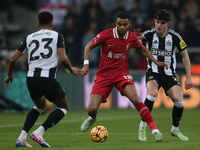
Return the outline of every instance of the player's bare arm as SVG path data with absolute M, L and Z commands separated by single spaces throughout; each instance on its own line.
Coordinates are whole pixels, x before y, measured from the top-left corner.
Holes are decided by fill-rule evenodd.
M 8 88 L 9 87 L 9 83 L 12 83 L 13 79 L 13 71 L 16 65 L 17 61 L 23 54 L 23 53 L 18 50 L 17 49 L 11 58 L 8 65 L 9 66 L 8 75 L 7 73 L 7 78 L 5 80 L 5 84 Z
M 67 56 L 64 48 L 58 48 L 57 51 L 59 59 L 61 63 L 65 68 L 69 70 L 71 74 L 75 75 L 77 78 L 80 74 L 80 69 L 76 68 L 77 67 L 72 67 L 69 59 Z
M 193 84 L 191 77 L 191 65 L 187 50 L 186 48 L 184 51 L 180 52 L 181 56 L 182 56 L 182 60 L 185 68 L 186 73 L 185 88 L 187 90 L 191 88 L 192 88 Z
M 168 69 L 168 65 L 166 63 L 157 61 L 152 55 L 146 47 L 142 45 L 143 46 L 139 49 L 142 54 L 146 57 L 150 59 L 152 61 L 157 65 L 159 66 L 163 66 L 167 68 L 165 69 Z
M 92 45 L 92 41 L 90 41 L 86 46 L 84 52 L 84 61 L 86 61 L 86 63 L 84 63 L 84 65 L 81 71 L 81 74 L 84 78 L 85 74 L 86 76 L 89 71 L 89 61 L 91 53 L 91 50 L 95 47 Z

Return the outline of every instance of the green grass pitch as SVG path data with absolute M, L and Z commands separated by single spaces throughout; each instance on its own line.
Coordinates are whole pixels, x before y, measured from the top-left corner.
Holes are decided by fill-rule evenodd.
M 85 132 L 81 132 L 80 129 L 81 123 L 88 117 L 87 110 L 70 110 L 64 118 L 57 125 L 50 129 L 45 132 L 44 137 L 45 141 L 51 145 L 51 150 L 133 150 L 131 149 L 138 150 L 200 150 L 200 108 L 192 109 L 185 109 L 183 115 L 180 126 L 180 131 L 190 139 L 186 142 L 181 141 L 177 138 L 170 135 L 171 126 L 172 118 L 172 109 L 159 108 L 152 111 L 152 115 L 156 123 L 159 130 L 163 133 L 164 137 L 164 141 L 160 142 L 156 142 L 153 135 L 152 135 L 149 127 L 147 127 L 147 142 L 142 142 L 138 141 L 137 135 L 138 131 L 138 126 L 140 121 L 140 117 L 136 109 L 115 109 L 113 108 L 108 110 L 100 109 L 98 115 L 98 119 L 94 124 L 89 130 Z M 48 115 L 48 113 L 41 115 L 38 119 L 36 123 L 30 131 L 27 138 L 27 142 L 33 146 L 33 148 L 15 148 L 15 142 L 21 131 L 26 115 L 22 113 L 11 113 L 13 114 L 0 113 L 0 150 L 33 149 L 37 150 L 44 149 L 39 144 L 33 141 L 29 138 L 31 132 L 37 128 L 46 118 Z M 106 142 L 98 143 L 92 142 L 89 135 L 91 128 L 97 125 L 102 125 L 106 127 L 109 134 L 108 138 Z

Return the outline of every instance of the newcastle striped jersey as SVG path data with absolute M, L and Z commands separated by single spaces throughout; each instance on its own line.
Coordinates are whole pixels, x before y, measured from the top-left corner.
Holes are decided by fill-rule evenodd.
M 64 39 L 62 35 L 55 31 L 46 29 L 42 29 L 38 31 L 28 35 L 22 43 L 18 49 L 20 51 L 23 53 L 27 50 L 28 50 L 28 59 L 29 69 L 27 75 L 27 77 L 39 77 L 56 78 L 57 64 L 58 61 L 57 48 L 64 48 L 65 46 Z
M 176 32 L 170 29 L 168 31 L 166 35 L 162 38 L 157 34 L 155 29 L 151 29 L 153 30 L 148 30 L 144 32 L 142 36 L 146 37 L 146 38 L 142 40 L 143 45 L 144 45 L 149 49 L 151 53 L 157 61 L 161 61 L 166 63 L 167 65 L 168 63 L 168 71 L 166 68 L 158 66 L 153 62 L 147 58 L 148 64 L 148 70 L 152 70 L 151 71 L 156 73 L 168 75 L 170 76 L 175 74 L 176 72 L 176 58 L 175 53 L 176 49 L 180 52 L 186 49 L 187 47 L 186 43 L 184 41 L 180 35 Z

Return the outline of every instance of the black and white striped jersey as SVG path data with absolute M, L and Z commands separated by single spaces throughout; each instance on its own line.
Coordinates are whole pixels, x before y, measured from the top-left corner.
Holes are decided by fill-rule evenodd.
M 28 35 L 22 43 L 18 49 L 20 51 L 23 53 L 27 50 L 28 50 L 28 59 L 29 69 L 27 75 L 27 77 L 39 77 L 56 78 L 57 65 L 58 61 L 57 48 L 64 48 L 65 46 L 65 42 L 63 36 L 57 32 L 52 30 L 44 29 L 42 29 L 38 31 Z
M 146 37 L 146 38 L 142 40 L 143 45 L 144 45 L 149 49 L 151 53 L 157 61 L 161 61 L 166 63 L 167 65 L 168 63 L 168 70 L 164 67 L 157 66 L 156 64 L 147 58 L 148 64 L 148 70 L 152 70 L 151 71 L 156 73 L 168 75 L 170 76 L 175 74 L 176 72 L 176 57 L 175 53 L 176 49 L 180 52 L 186 49 L 187 47 L 186 43 L 184 41 L 180 35 L 176 32 L 170 29 L 168 29 L 168 31 L 165 37 L 162 38 L 158 36 L 155 29 L 151 29 L 153 30 L 148 30 L 144 32 L 142 36 Z

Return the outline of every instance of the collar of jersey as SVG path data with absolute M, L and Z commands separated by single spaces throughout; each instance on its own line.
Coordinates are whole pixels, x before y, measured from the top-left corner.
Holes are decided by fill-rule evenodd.
M 119 38 L 117 31 L 117 25 L 114 29 L 113 27 L 113 34 L 114 38 Z M 124 39 L 128 39 L 129 31 L 127 31 L 123 38 Z

